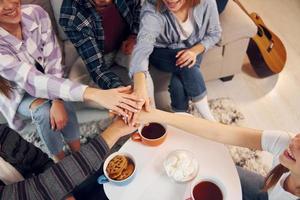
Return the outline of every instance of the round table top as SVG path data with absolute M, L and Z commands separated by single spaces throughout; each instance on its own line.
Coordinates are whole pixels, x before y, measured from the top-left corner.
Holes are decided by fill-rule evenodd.
M 168 134 L 165 142 L 159 146 L 155 147 L 146 146 L 138 142 L 135 142 L 130 139 L 125 143 L 119 151 L 129 153 L 135 158 L 136 164 L 136 173 L 132 182 L 125 186 L 118 186 L 111 183 L 106 183 L 104 186 L 104 190 L 107 196 L 111 200 L 165 200 L 184 200 L 190 197 L 192 183 L 203 178 L 211 178 L 216 180 L 224 187 L 225 196 L 224 200 L 242 200 L 242 194 L 239 177 L 236 168 L 228 150 L 225 145 L 211 141 L 202 138 L 172 127 L 168 126 Z M 178 183 L 169 178 L 164 171 L 163 162 L 169 153 L 179 149 L 185 149 L 193 152 L 199 163 L 199 169 L 197 177 L 192 181 L 184 183 Z

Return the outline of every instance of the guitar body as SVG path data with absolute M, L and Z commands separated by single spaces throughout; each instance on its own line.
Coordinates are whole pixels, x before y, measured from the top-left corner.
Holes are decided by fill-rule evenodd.
M 256 35 L 250 40 L 249 45 L 247 50 L 247 54 L 253 67 L 259 77 L 264 77 L 281 72 L 285 65 L 287 57 L 286 50 L 283 44 L 279 38 L 271 31 L 267 28 L 262 20 L 257 13 L 252 13 L 248 15 L 258 27 L 258 31 Z

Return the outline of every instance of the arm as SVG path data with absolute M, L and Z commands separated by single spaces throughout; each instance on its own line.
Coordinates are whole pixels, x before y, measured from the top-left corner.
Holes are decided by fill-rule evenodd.
M 0 60 L 2 61 L 0 64 L 0 73 L 2 77 L 6 79 L 15 83 L 19 88 L 23 89 L 31 95 L 36 97 L 48 99 L 55 99 L 60 98 L 69 101 L 83 101 L 83 94 L 87 86 L 77 83 L 70 81 L 71 80 L 56 77 L 50 74 L 44 74 L 37 70 L 36 67 L 26 62 L 21 62 L 12 55 L 13 54 L 5 53 L 5 50 L 0 53 Z
M 4 125 L 0 125 L 0 144 L 1 148 L 0 152 L 0 156 L 5 160 L 14 166 L 25 178 L 33 174 L 38 174 L 53 165 L 53 161 L 49 158 L 47 154 L 43 152 L 32 144 L 23 139 L 20 135 L 13 130 L 8 127 Z
M 130 65 L 130 74 L 134 79 L 134 91 L 138 98 L 141 98 L 145 100 L 145 106 L 146 110 L 149 110 L 149 100 L 146 87 L 146 79 L 145 74 L 148 70 L 149 61 L 149 57 L 153 50 L 156 39 L 159 35 L 163 29 L 163 24 L 162 20 L 158 14 L 157 14 L 154 6 L 146 3 L 143 7 L 141 16 L 140 29 L 137 39 L 137 43 L 133 51 L 132 57 Z M 134 123 L 136 116 L 132 116 L 134 117 L 132 121 Z
M 99 170 L 102 164 L 103 160 L 106 156 L 111 146 L 121 137 L 135 130 L 134 128 L 124 126 L 124 124 L 121 120 L 117 120 L 102 133 L 102 135 L 94 139 L 86 145 L 83 146 L 80 151 L 72 154 L 39 175 L 30 179 L 27 179 L 21 182 L 1 187 L 0 188 L 0 195 L 1 199 L 20 199 L 19 196 L 26 197 L 30 199 L 31 195 L 34 195 L 35 199 L 63 199 L 77 186 L 81 183 L 89 176 Z M 19 193 L 15 191 L 22 191 L 22 194 Z
M 143 6 L 141 14 L 140 29 L 140 30 L 137 37 L 137 43 L 133 51 L 130 65 L 130 69 L 129 71 L 131 76 L 132 76 L 136 73 L 140 72 L 144 72 L 148 71 L 149 61 L 149 57 L 153 50 L 156 39 L 162 31 L 163 29 L 163 22 L 159 15 L 156 13 L 155 8 L 154 6 L 150 7 L 149 3 Z
M 66 6 L 62 6 L 61 11 L 60 24 L 66 34 L 71 41 L 73 43 L 79 54 L 85 63 L 90 74 L 94 81 L 99 87 L 103 89 L 116 88 L 122 86 L 123 84 L 118 76 L 108 69 L 103 60 L 103 55 L 101 49 L 103 49 L 102 44 L 98 41 L 97 41 L 91 24 L 83 27 L 74 23 L 70 18 L 70 15 L 78 20 L 76 14 L 70 13 L 74 8 Z M 67 15 L 69 17 L 63 17 Z M 99 17 L 98 15 L 94 17 Z
M 142 123 L 156 122 L 159 123 L 165 123 L 193 134 L 199 136 L 222 143 L 238 146 L 245 147 L 253 149 L 262 150 L 261 139 L 262 141 L 262 131 L 253 129 L 220 124 L 220 123 L 213 122 L 199 118 L 194 117 L 185 115 L 175 114 L 154 109 L 149 112 L 141 112 L 140 119 Z
M 215 0 L 206 1 L 208 2 L 208 9 L 207 13 L 209 13 L 209 20 L 208 25 L 205 36 L 204 37 L 200 42 L 203 46 L 205 50 L 206 51 L 218 42 L 220 42 L 219 41 L 221 37 L 221 29 L 217 7 L 216 2 Z

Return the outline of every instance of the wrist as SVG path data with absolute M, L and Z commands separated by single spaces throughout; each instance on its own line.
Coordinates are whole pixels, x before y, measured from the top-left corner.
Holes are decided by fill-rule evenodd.
M 196 54 L 197 56 L 205 51 L 205 47 L 201 44 L 196 44 L 198 45 L 193 46 L 190 50 Z
M 88 86 L 84 92 L 83 97 L 84 101 L 93 101 L 95 98 L 94 99 L 95 93 L 99 92 L 98 93 L 102 91 L 99 89 L 89 87 Z
M 110 148 L 117 142 L 119 138 L 119 134 L 121 130 L 120 130 L 117 128 L 111 126 L 107 128 L 101 135 L 102 137 L 109 147 Z
M 146 77 L 145 72 L 139 72 L 135 74 L 134 77 L 134 92 L 135 92 L 139 93 L 144 91 L 146 87 Z
M 57 99 L 52 100 L 52 103 L 63 103 L 63 100 L 59 98 Z

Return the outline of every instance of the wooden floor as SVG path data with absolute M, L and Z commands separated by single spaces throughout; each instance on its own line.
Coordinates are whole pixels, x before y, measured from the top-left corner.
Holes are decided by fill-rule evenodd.
M 211 81 L 207 83 L 209 99 L 220 97 L 230 97 L 237 105 L 245 116 L 246 120 L 245 125 L 249 127 L 264 129 L 280 129 L 300 133 L 300 19 L 300 0 L 290 0 L 286 1 L 278 0 L 240 0 L 249 12 L 256 12 L 261 16 L 268 28 L 278 35 L 284 43 L 287 50 L 287 62 L 283 71 L 278 75 L 262 79 L 253 76 L 253 71 L 247 62 L 243 67 L 243 72 L 235 76 L 233 80 L 225 83 L 218 81 Z

